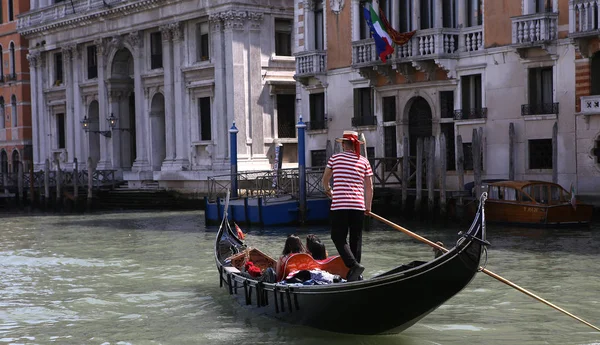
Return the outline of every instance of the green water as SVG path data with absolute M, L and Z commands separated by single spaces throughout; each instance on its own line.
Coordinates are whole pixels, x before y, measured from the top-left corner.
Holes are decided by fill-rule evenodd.
M 219 289 L 213 254 L 213 242 L 217 229 L 204 227 L 202 212 L 139 212 L 67 216 L 16 216 L 0 215 L 0 344 L 582 344 L 600 344 L 600 333 L 559 312 L 528 297 L 482 273 L 461 293 L 402 334 L 390 336 L 352 336 L 329 333 L 256 316 L 232 300 L 225 289 Z M 600 278 L 598 254 L 600 250 L 600 225 L 586 229 L 567 230 L 503 228 L 488 226 L 489 250 L 487 268 L 592 323 L 600 326 Z M 363 263 L 368 277 L 403 262 L 434 257 L 431 249 L 390 228 L 375 226 L 365 233 L 363 243 Z M 324 226 L 302 229 L 247 229 L 247 243 L 277 256 L 288 233 L 316 233 L 325 241 L 331 255 L 336 253 Z M 402 223 L 408 228 L 428 238 L 451 246 L 461 228 L 432 228 L 416 223 Z

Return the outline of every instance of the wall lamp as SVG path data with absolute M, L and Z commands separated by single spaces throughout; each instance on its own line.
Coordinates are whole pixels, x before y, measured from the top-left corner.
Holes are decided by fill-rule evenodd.
M 128 128 L 122 128 L 116 127 L 118 119 L 118 118 L 115 117 L 113 113 L 112 112 L 109 118 L 107 118 L 108 123 L 109 121 L 109 126 L 111 129 L 111 130 L 130 131 L 130 129 Z
M 105 131 L 91 130 L 90 127 L 90 120 L 86 117 L 88 116 L 84 116 L 84 119 L 81 121 L 83 129 L 86 133 L 92 132 L 93 133 L 98 133 L 106 137 L 110 138 L 112 135 L 111 131 Z

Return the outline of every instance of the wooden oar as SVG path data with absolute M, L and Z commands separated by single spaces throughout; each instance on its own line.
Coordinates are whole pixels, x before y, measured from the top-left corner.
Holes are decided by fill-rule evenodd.
M 527 295 L 575 319 L 600 332 L 600 328 L 597 327 L 575 315 L 561 308 L 542 298 L 506 279 L 482 267 L 479 267 L 480 271 L 488 275 L 501 282 L 506 284 Z M 448 249 L 406 229 L 382 217 L 369 211 L 368 215 L 412 237 L 444 252 L 448 252 Z

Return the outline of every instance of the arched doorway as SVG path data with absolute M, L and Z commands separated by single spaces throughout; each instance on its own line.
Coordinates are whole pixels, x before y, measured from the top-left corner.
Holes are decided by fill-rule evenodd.
M 156 93 L 152 99 L 150 113 L 151 137 L 151 148 L 152 152 L 151 163 L 154 171 L 159 171 L 166 156 L 165 121 L 165 109 L 164 96 L 160 93 Z
M 2 150 L 0 154 L 0 172 L 4 174 L 8 173 L 8 156 L 6 151 Z
M 414 98 L 409 111 L 409 136 L 410 156 L 416 156 L 417 148 L 417 138 L 428 138 L 432 136 L 432 111 L 427 101 L 421 97 Z
M 100 159 L 100 134 L 96 131 L 99 131 L 99 105 L 98 101 L 94 100 L 89 105 L 87 118 L 88 116 L 90 130 L 88 133 L 88 138 L 89 156 L 92 160 L 93 165 L 96 166 L 96 165 Z
M 134 59 L 129 49 L 123 47 L 116 52 L 111 65 L 111 74 L 109 82 L 109 88 L 111 92 L 111 101 L 109 113 L 117 118 L 116 128 L 112 132 L 114 162 L 121 168 L 128 170 L 132 167 L 135 157 L 136 146 L 135 139 L 135 107 L 133 82 L 134 68 Z
M 12 169 L 13 173 L 17 173 L 20 159 L 20 155 L 18 151 L 16 150 L 14 150 L 12 154 Z

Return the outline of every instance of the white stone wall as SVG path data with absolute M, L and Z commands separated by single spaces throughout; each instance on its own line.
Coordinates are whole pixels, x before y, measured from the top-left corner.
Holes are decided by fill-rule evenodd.
M 40 143 L 34 150 L 35 169 L 43 166 L 44 160 L 59 158 L 62 168 L 71 169 L 76 157 L 81 169 L 90 153 L 98 146 L 100 154 L 97 164 L 98 169 L 113 169 L 130 181 L 159 180 L 164 186 L 169 180 L 173 186 L 180 187 L 187 181 L 206 180 L 206 176 L 229 172 L 229 130 L 234 120 L 238 129 L 238 170 L 260 170 L 270 168 L 267 152 L 273 144 L 273 122 L 274 100 L 265 76 L 270 73 L 269 81 L 289 83 L 293 87 L 294 60 L 281 62 L 274 59 L 274 18 L 293 18 L 293 1 L 277 0 L 244 3 L 227 1 L 180 1 L 173 3 L 145 1 L 125 1 L 103 6 L 101 1 L 76 1 L 77 14 L 61 13 L 62 3 L 53 5 L 32 1 L 33 10 L 19 19 L 19 31 L 30 39 L 30 56 L 32 75 L 32 101 L 36 110 L 32 116 Z M 81 123 L 93 101 L 99 102 L 98 121 L 93 131 L 110 131 L 106 118 L 112 113 L 119 114 L 117 126 L 126 130 L 113 130 L 110 137 L 83 131 Z M 196 24 L 206 20 L 210 25 L 210 60 L 201 62 L 196 56 Z M 211 101 L 211 140 L 201 140 L 198 103 L 200 97 L 209 97 Z M 150 35 L 154 32 L 161 32 L 163 68 L 150 69 Z M 98 78 L 87 79 L 87 45 L 98 45 Z M 56 116 L 64 112 L 66 120 L 66 148 L 57 148 Z M 63 80 L 61 85 L 54 85 L 54 55 L 63 52 Z M 128 116 L 130 95 L 134 95 L 135 129 Z M 135 146 L 136 160 L 131 162 L 131 152 Z M 162 95 L 164 102 L 156 101 L 153 108 L 153 100 Z M 72 25 L 61 26 L 55 23 L 67 21 Z M 100 14 L 98 19 L 89 13 Z

